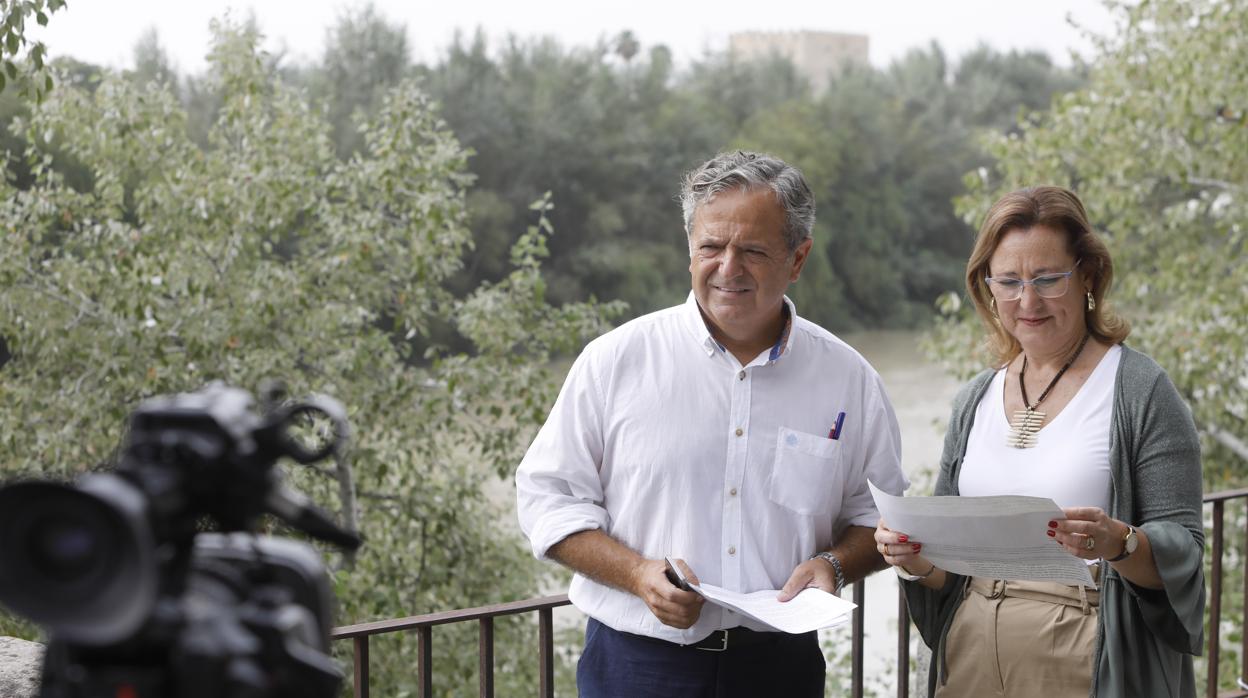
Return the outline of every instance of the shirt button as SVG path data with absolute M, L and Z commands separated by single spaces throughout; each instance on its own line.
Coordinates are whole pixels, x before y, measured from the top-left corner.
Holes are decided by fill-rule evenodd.
M 728 549 L 728 553 L 731 555 L 735 555 L 736 550 L 735 546 L 730 546 Z
M 739 428 L 738 427 L 735 431 L 735 435 L 739 437 L 743 435 L 743 429 Z
M 737 488 L 734 487 L 730 489 L 730 495 L 732 496 L 736 496 L 737 494 Z
M 737 376 L 739 380 L 744 380 L 746 376 L 746 372 L 743 370 L 738 373 L 738 376 Z

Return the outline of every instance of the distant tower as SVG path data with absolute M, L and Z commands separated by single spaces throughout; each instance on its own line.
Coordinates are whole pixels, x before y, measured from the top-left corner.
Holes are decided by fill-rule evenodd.
M 852 64 L 868 66 L 868 35 L 813 31 L 797 31 L 793 32 L 745 32 L 732 34 L 729 39 L 729 49 L 734 57 L 744 60 L 764 59 L 774 54 L 789 59 L 803 76 L 810 80 L 816 92 L 825 90 L 832 78 L 846 66 Z

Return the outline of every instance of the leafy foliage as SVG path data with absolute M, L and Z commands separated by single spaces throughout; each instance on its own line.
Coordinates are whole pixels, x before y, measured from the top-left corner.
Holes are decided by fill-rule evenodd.
M 312 77 L 314 94 L 324 99 L 328 108 L 327 117 L 333 129 L 333 138 L 340 156 L 346 157 L 360 149 L 362 142 L 356 123 L 364 114 L 375 112 L 387 91 L 401 82 L 410 68 L 409 47 L 404 27 L 391 25 L 380 16 L 372 5 L 366 5 L 356 10 L 344 12 L 327 37 L 327 47 L 320 66 Z
M 0 76 L 0 93 L 11 83 L 17 85 L 22 95 L 39 100 L 53 88 L 53 80 L 45 63 L 47 55 L 46 46 L 41 42 L 27 39 L 27 21 L 32 19 L 41 26 L 47 26 L 49 15 L 65 6 L 65 0 L 0 0 Z M 25 59 L 22 63 L 18 57 L 25 51 Z
M 538 220 L 511 249 L 511 272 L 460 297 L 446 288 L 471 240 L 464 203 L 467 156 L 416 84 L 407 80 L 388 92 L 360 131 L 361 149 L 344 162 L 336 154 L 330 126 L 304 97 L 280 81 L 260 50 L 255 29 L 216 23 L 209 78 L 221 104 L 203 147 L 190 138 L 187 113 L 168 85 L 152 79 L 142 84 L 106 72 L 95 91 L 63 84 L 14 126 L 23 134 L 33 183 L 25 189 L 6 183 L 0 193 L 0 331 L 12 354 L 0 382 L 0 466 L 5 476 L 38 474 L 66 479 L 110 458 L 129 410 L 143 397 L 195 388 L 213 378 L 254 389 L 267 376 L 284 378 L 293 395 L 327 392 L 348 405 L 356 434 L 352 458 L 362 505 L 360 526 L 369 541 L 351 568 L 336 572 L 340 622 L 355 622 L 524 598 L 538 588 L 542 569 L 513 535 L 502 535 L 495 505 L 483 490 L 486 480 L 514 464 L 552 397 L 547 359 L 601 332 L 617 305 L 547 305 L 540 267 L 550 233 L 548 197 L 532 213 Z M 460 693 L 475 680 L 475 660 L 461 633 L 449 632 L 435 646 L 438 693 Z M 497 659 L 507 695 L 536 682 L 529 628 L 519 621 Z M 374 659 L 377 693 L 396 696 L 413 684 L 414 642 Z M 425 341 L 422 355 L 412 348 L 435 327 L 454 327 L 474 352 L 453 353 Z M 293 473 L 297 485 L 323 502 L 333 501 L 336 485 L 313 469 Z M 88 175 L 84 186 L 73 186 L 52 163 L 59 152 L 73 158 Z M 0 632 L 30 631 L 0 617 Z

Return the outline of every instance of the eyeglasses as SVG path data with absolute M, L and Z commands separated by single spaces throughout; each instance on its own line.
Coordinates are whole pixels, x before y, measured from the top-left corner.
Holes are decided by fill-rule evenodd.
M 1030 280 L 1025 280 L 1014 278 L 1002 278 L 984 277 L 993 295 L 998 301 L 1014 301 L 1021 298 L 1026 285 L 1031 285 L 1037 294 L 1042 298 L 1051 299 L 1059 298 L 1066 294 L 1069 289 L 1069 280 L 1075 271 L 1072 267 L 1072 271 L 1040 275 Z M 1075 267 L 1079 264 L 1077 260 Z

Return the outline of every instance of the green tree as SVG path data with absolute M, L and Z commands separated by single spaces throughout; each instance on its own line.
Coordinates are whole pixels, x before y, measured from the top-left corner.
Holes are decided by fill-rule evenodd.
M 668 96 L 671 61 L 666 51 L 652 51 L 625 61 L 605 44 L 568 51 L 552 40 L 509 40 L 492 59 L 485 39 L 479 34 L 470 40 L 457 39 L 442 64 L 426 70 L 426 83 L 466 146 L 474 151 L 470 166 L 478 177 L 478 191 L 490 193 L 472 201 L 473 226 L 479 243 L 466 267 L 488 280 L 498 273 L 511 234 L 508 223 L 536 196 L 549 188 L 559 205 L 550 215 L 560 235 L 551 240 L 550 290 L 552 299 L 622 298 L 642 311 L 670 304 L 683 296 L 687 282 L 680 277 L 687 264 L 678 206 L 672 201 L 672 190 L 689 158 L 680 157 L 688 148 L 663 148 L 683 136 L 681 131 L 662 132 L 654 128 L 653 119 Z
M 357 126 L 357 120 L 377 111 L 385 94 L 405 78 L 410 70 L 410 51 L 405 26 L 390 23 L 370 2 L 360 8 L 344 12 L 327 34 L 326 48 L 319 67 L 310 77 L 314 94 L 326 102 L 333 140 L 339 156 L 345 158 L 363 146 L 362 136 Z
M 160 42 L 158 33 L 155 27 L 151 27 L 142 34 L 133 48 L 134 69 L 127 73 L 130 78 L 141 84 L 153 81 L 167 87 L 176 94 L 178 87 L 178 75 L 165 49 Z
M 53 79 L 45 64 L 47 53 L 44 43 L 27 39 L 27 21 L 32 19 L 41 26 L 47 26 L 49 15 L 65 6 L 65 0 L 0 0 L 0 76 L 0 93 L 11 83 L 18 84 L 23 95 L 39 100 L 53 88 Z M 24 62 L 20 59 L 24 51 Z
M 1008 132 L 1016 128 L 1020 112 L 1048 109 L 1052 95 L 1079 89 L 1086 78 L 1081 67 L 1066 71 L 1056 68 L 1047 54 L 1034 51 L 1012 51 L 1002 54 L 983 45 L 960 57 L 952 76 L 952 97 L 966 123 L 1000 132 Z
M 340 622 L 357 622 L 533 596 L 543 570 L 514 535 L 501 535 L 496 506 L 484 493 L 484 484 L 513 467 L 552 397 L 546 361 L 600 332 L 612 307 L 546 304 L 540 265 L 549 231 L 547 199 L 529 214 L 538 221 L 513 245 L 508 275 L 458 298 L 445 288 L 471 238 L 465 224 L 466 156 L 422 92 L 408 81 L 390 91 L 362 129 L 362 149 L 345 163 L 335 155 L 328 123 L 300 94 L 279 81 L 259 50 L 255 29 L 216 23 L 207 85 L 222 101 L 203 147 L 189 136 L 187 112 L 168 88 L 154 81 L 141 85 L 109 73 L 93 92 L 64 83 L 16 125 L 25 136 L 34 179 L 29 189 L 0 184 L 0 331 L 14 357 L 0 369 L 0 467 L 6 477 L 35 474 L 67 479 L 110 459 L 128 413 L 142 397 L 194 389 L 213 378 L 254 389 L 265 376 L 285 378 L 293 395 L 327 392 L 348 405 L 356 436 L 350 457 L 360 498 L 360 526 L 369 541 L 353 565 L 335 573 Z M 536 684 L 532 621 L 499 623 L 500 692 L 515 696 Z M 475 681 L 474 633 L 447 630 L 434 645 L 438 694 L 464 694 Z M 373 660 L 376 693 L 394 696 L 412 688 L 415 642 L 381 643 Z M 434 347 L 411 357 L 412 341 L 439 324 L 455 327 L 475 351 L 455 354 Z M 315 469 L 295 468 L 294 483 L 323 503 L 333 502 L 337 484 Z M 68 152 L 92 175 L 85 187 L 72 187 L 52 164 L 53 152 Z M 0 616 L 0 635 L 31 630 Z

